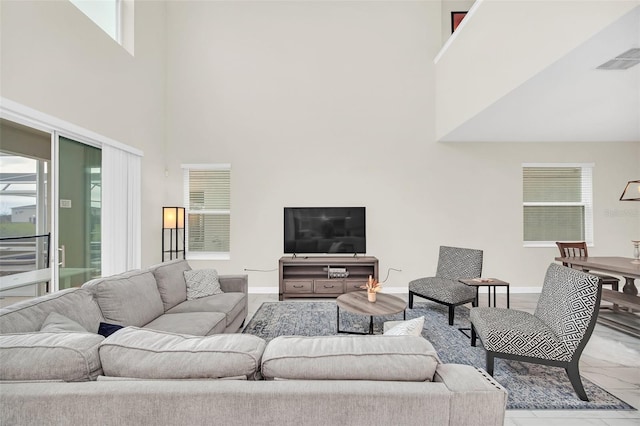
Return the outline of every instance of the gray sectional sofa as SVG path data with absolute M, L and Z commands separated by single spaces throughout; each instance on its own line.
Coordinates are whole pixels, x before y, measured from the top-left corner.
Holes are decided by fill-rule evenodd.
M 507 392 L 485 372 L 470 366 L 441 363 L 431 343 L 419 336 L 336 336 L 314 337 L 282 336 L 267 342 L 256 336 L 236 333 L 247 315 L 247 276 L 220 276 L 223 293 L 187 301 L 183 273 L 190 266 L 181 260 L 86 283 L 82 288 L 63 291 L 0 309 L 0 425 L 48 425 L 89 424 L 112 425 L 254 425 L 316 425 L 337 424 L 360 425 L 503 425 Z M 107 337 L 96 333 L 101 322 L 125 326 Z

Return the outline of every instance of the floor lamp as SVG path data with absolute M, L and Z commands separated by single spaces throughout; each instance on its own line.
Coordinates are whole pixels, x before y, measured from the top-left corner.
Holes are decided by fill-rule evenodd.
M 184 260 L 186 258 L 185 233 L 185 207 L 163 207 L 162 251 L 162 261 L 168 260 L 178 259 L 181 253 Z
M 629 181 L 626 186 L 620 198 L 620 201 L 640 201 L 640 180 L 636 180 L 634 181 Z M 640 264 L 640 240 L 632 240 L 634 247 L 634 259 L 631 263 Z

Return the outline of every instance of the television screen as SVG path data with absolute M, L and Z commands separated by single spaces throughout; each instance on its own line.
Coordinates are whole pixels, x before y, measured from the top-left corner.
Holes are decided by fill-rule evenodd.
M 366 253 L 366 234 L 365 207 L 284 207 L 284 253 L 353 253 Z

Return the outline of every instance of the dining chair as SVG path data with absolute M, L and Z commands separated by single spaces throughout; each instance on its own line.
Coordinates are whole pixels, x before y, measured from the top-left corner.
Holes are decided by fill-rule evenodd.
M 453 247 L 441 246 L 439 250 L 439 255 L 437 269 L 435 276 L 416 279 L 409 282 L 408 308 L 413 309 L 414 295 L 448 306 L 448 324 L 453 326 L 454 318 L 454 310 L 456 306 L 476 301 L 477 289 L 460 282 L 459 279 L 470 278 L 479 278 L 482 272 L 483 254 L 482 250 Z
M 555 242 L 558 248 L 562 257 L 588 257 L 588 251 L 586 241 L 580 241 L 578 242 Z M 611 286 L 611 290 L 618 291 L 619 285 L 619 279 L 613 276 L 589 271 L 578 266 L 573 266 L 563 261 L 564 266 L 570 267 L 587 272 L 600 278 L 600 281 L 603 286 Z M 601 306 L 600 309 L 610 309 L 617 310 L 619 305 L 615 304 L 612 306 Z
M 494 371 L 494 358 L 499 358 L 555 366 L 564 368 L 576 393 L 581 400 L 588 401 L 579 373 L 579 359 L 595 327 L 601 294 L 602 285 L 597 276 L 574 269 L 553 263 L 547 269 L 541 293 L 534 313 L 510 309 L 491 307 L 472 307 L 470 311 L 471 329 L 471 345 L 475 347 L 478 336 L 486 349 L 486 371 L 492 376 Z

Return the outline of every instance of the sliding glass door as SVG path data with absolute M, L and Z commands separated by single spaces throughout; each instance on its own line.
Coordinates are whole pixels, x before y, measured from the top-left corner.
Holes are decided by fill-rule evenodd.
M 57 174 L 58 178 L 57 195 L 57 239 L 58 290 L 79 286 L 90 279 L 101 275 L 101 247 L 102 151 L 98 148 L 60 136 L 57 139 Z
M 33 297 L 37 293 L 50 292 L 81 286 L 84 282 L 103 275 L 111 275 L 140 267 L 141 223 L 140 179 L 142 151 L 6 99 L 2 98 L 0 104 L 0 239 L 12 238 L 9 243 L 0 240 L 0 307 L 18 300 L 9 301 L 7 296 L 10 292 L 19 291 L 26 294 L 11 294 L 12 297 Z M 14 237 L 22 238 L 25 233 L 46 239 L 51 244 L 27 241 L 30 246 L 16 254 Z M 8 264 L 15 268 L 14 273 L 7 275 Z

